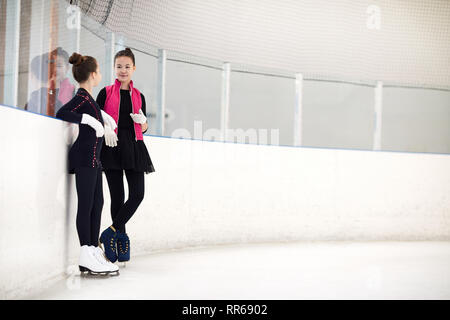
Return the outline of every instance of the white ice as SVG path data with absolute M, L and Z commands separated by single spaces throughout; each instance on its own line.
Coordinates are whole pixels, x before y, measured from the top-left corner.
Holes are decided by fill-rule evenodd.
M 70 276 L 43 292 L 27 299 L 181 299 L 238 299 L 420 299 L 450 299 L 450 242 L 295 242 L 220 246 L 205 248 L 194 248 L 135 257 L 120 269 L 120 276 L 105 278 L 81 278 L 74 265 Z

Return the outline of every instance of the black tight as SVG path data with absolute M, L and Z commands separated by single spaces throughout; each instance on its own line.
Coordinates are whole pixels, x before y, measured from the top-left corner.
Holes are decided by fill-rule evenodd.
M 78 204 L 76 221 L 76 225 L 80 243 L 81 246 L 88 245 L 98 246 L 98 242 L 103 204 L 102 176 L 102 172 L 100 168 L 80 167 L 75 169 L 76 186 L 78 198 Z
M 133 215 L 144 198 L 144 173 L 128 170 L 105 170 L 106 175 L 110 192 L 111 200 L 111 216 L 113 223 L 113 227 L 122 232 L 126 232 L 125 225 Z M 128 199 L 124 204 L 124 189 L 123 172 L 125 171 L 126 179 L 127 178 L 129 195 Z

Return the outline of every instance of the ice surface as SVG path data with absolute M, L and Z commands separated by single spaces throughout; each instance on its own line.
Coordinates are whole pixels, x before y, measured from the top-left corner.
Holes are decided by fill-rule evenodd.
M 77 266 L 73 266 L 72 273 L 64 280 L 44 292 L 28 299 L 232 299 L 450 299 L 450 242 L 297 242 L 293 243 L 278 243 L 220 246 L 205 248 L 194 248 L 135 257 L 120 269 L 120 276 L 107 278 L 88 278 L 80 277 Z

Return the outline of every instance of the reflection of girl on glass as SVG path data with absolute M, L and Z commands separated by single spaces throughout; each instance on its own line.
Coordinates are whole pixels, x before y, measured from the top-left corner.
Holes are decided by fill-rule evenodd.
M 111 215 L 113 224 L 101 234 L 100 241 L 104 244 L 106 257 L 111 261 L 124 262 L 130 260 L 130 242 L 126 232 L 125 225 L 136 211 L 144 197 L 144 173 L 155 172 L 154 168 L 143 139 L 143 132 L 147 131 L 146 105 L 144 96 L 134 87 L 131 77 L 136 69 L 134 55 L 130 49 L 126 48 L 115 55 L 114 63 L 117 80 L 113 84 L 102 89 L 98 94 L 97 101 L 100 107 L 115 119 L 118 126 L 116 130 L 118 140 L 116 149 L 106 146 L 102 149 L 101 160 L 107 178 L 111 199 Z M 123 175 L 124 171 L 128 183 L 129 197 L 124 203 L 124 186 Z
M 68 61 L 73 65 L 72 69 L 75 80 L 81 85 L 74 97 L 57 112 L 56 117 L 72 123 L 79 123 L 79 135 L 69 151 L 69 173 L 75 173 L 78 202 L 76 225 L 81 248 L 79 263 L 80 271 L 92 273 L 118 273 L 118 267 L 107 260 L 98 244 L 103 203 L 102 176 L 102 169 L 100 159 L 100 153 L 102 149 L 104 130 L 108 127 L 116 128 L 114 120 L 102 111 L 92 97 L 92 89 L 100 83 L 102 77 L 96 59 L 89 56 L 82 56 L 74 52 Z
M 32 92 L 29 100 L 24 109 L 31 111 L 52 116 L 54 116 L 58 110 L 74 96 L 75 87 L 66 76 L 69 69 L 69 61 L 68 53 L 60 47 L 58 47 L 51 52 L 40 55 L 33 58 L 30 65 L 31 74 L 38 83 L 40 88 Z M 47 112 L 48 97 L 54 98 L 54 111 L 49 114 Z M 54 85 L 54 90 L 49 90 L 49 84 Z M 52 59 L 48 58 L 50 57 L 55 57 Z M 49 74 L 49 69 L 52 71 Z

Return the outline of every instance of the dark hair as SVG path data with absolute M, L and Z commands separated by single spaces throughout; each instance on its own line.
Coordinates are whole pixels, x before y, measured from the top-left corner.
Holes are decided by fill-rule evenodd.
M 73 64 L 72 70 L 74 79 L 80 83 L 84 82 L 89 79 L 89 77 L 92 72 L 96 72 L 97 68 L 97 63 L 96 59 L 90 56 L 83 56 L 78 53 L 74 52 L 69 59 L 69 63 Z
M 67 51 L 65 51 L 62 47 L 58 47 L 51 52 L 51 53 L 55 53 L 58 56 L 63 58 L 67 65 L 69 59 L 69 55 L 68 55 Z
M 135 58 L 134 54 L 131 50 L 131 49 L 127 47 L 127 48 L 116 53 L 115 57 L 114 58 L 114 64 L 116 60 L 116 59 L 123 56 L 131 58 L 134 66 L 135 64 Z

